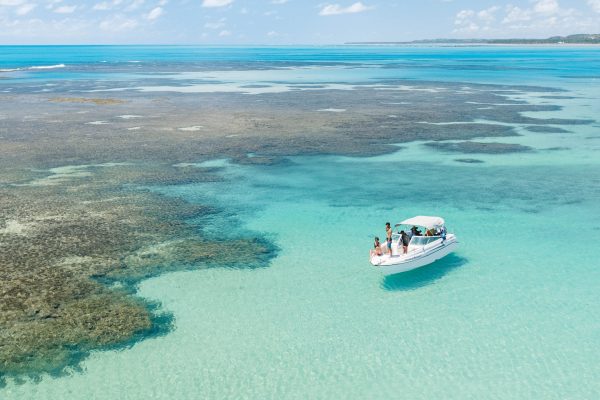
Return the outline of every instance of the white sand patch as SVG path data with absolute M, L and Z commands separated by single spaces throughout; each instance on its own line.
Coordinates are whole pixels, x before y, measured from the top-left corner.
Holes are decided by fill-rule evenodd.
M 28 224 L 24 224 L 19 222 L 16 220 L 9 220 L 8 222 L 7 220 L 5 227 L 2 229 L 0 229 L 0 234 L 25 235 L 28 228 Z
M 178 130 L 183 131 L 198 131 L 204 128 L 203 126 L 197 125 L 196 126 L 184 127 L 178 128 Z
M 500 106 L 520 106 L 523 104 L 511 103 L 492 103 L 480 102 L 470 101 L 466 101 L 465 104 L 481 105 Z
M 394 91 L 398 90 L 403 91 L 424 92 L 431 93 L 437 93 L 445 91 L 445 88 L 424 88 L 412 86 L 404 85 L 400 85 L 396 86 L 376 87 L 373 89 L 378 90 L 387 90 Z
M 105 125 L 110 123 L 106 121 L 91 121 L 93 122 L 88 122 L 85 124 L 94 125 Z
M 344 112 L 348 111 L 346 109 L 336 108 L 328 108 L 324 109 L 320 109 L 316 111 L 323 112 L 332 112 L 337 113 Z
M 48 186 L 57 185 L 71 180 L 84 178 L 92 176 L 93 172 L 89 170 L 89 168 L 98 167 L 111 167 L 115 166 L 128 165 L 127 163 L 105 163 L 103 164 L 66 166 L 49 169 L 50 175 L 43 178 L 33 180 L 22 186 Z
M 137 115 L 119 115 L 121 116 L 117 116 L 117 118 L 126 119 L 126 120 L 130 119 L 143 118 L 143 116 Z
M 419 124 L 435 125 L 439 126 L 454 125 L 475 124 L 483 123 L 480 121 L 463 121 L 443 122 L 435 122 L 421 121 L 415 122 Z

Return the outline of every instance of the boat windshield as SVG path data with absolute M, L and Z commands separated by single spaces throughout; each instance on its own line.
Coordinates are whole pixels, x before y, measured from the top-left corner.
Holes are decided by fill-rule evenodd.
M 439 236 L 413 236 L 410 241 L 410 245 L 419 246 L 424 246 L 442 238 Z

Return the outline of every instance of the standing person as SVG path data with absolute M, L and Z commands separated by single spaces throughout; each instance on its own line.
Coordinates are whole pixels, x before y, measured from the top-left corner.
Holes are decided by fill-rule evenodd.
M 386 237 L 387 247 L 390 257 L 392 256 L 392 233 L 393 233 L 390 222 L 386 222 Z
M 408 250 L 408 246 L 410 241 L 410 237 L 403 229 L 400 233 L 401 237 L 401 240 L 403 248 L 403 254 L 407 254 Z

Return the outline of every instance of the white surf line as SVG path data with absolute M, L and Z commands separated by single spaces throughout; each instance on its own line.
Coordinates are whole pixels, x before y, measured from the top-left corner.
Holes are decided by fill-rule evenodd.
M 330 112 L 339 113 L 348 111 L 346 109 L 336 108 L 327 108 L 323 109 L 320 109 L 316 111 L 323 112 Z
M 127 119 L 125 120 L 130 119 L 143 118 L 143 116 L 137 115 L 120 115 L 116 118 Z
M 204 128 L 204 126 L 196 125 L 197 126 L 183 127 L 177 128 L 178 130 L 183 131 L 188 131 L 192 132 L 194 131 L 198 131 Z

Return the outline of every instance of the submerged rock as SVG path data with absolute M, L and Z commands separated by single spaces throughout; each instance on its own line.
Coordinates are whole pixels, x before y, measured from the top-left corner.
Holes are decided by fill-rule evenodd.
M 527 130 L 531 132 L 542 133 L 569 133 L 571 132 L 567 130 L 562 128 L 550 126 L 540 125 L 534 125 L 524 128 Z
M 484 163 L 484 161 L 478 159 L 468 158 L 462 158 L 460 159 L 455 159 L 454 161 L 463 163 L 476 164 Z
M 488 143 L 480 142 L 464 141 L 462 142 L 429 142 L 424 144 L 427 146 L 439 150 L 453 152 L 458 152 L 468 154 L 501 154 L 525 152 L 532 151 L 531 147 L 518 144 L 497 143 L 493 142 Z

